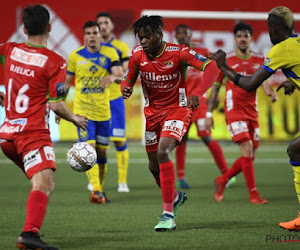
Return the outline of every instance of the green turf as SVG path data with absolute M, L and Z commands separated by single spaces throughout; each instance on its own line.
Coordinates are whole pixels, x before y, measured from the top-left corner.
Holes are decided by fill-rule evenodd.
M 203 144 L 190 142 L 188 148 L 186 177 L 192 188 L 187 191 L 188 201 L 181 207 L 176 221 L 177 229 L 171 232 L 159 233 L 153 229 L 162 210 L 162 204 L 160 192 L 147 168 L 147 159 L 143 146 L 136 142 L 129 142 L 130 164 L 128 180 L 131 193 L 117 193 L 117 171 L 114 147 L 109 150 L 109 166 L 105 186 L 105 190 L 108 196 L 112 200 L 111 204 L 103 205 L 91 204 L 88 200 L 87 179 L 84 173 L 77 173 L 70 168 L 65 161 L 65 154 L 70 144 L 56 144 L 55 148 L 58 165 L 55 190 L 50 201 L 42 232 L 44 240 L 62 249 L 219 249 L 300 249 L 300 242 L 284 243 L 273 243 L 267 239 L 279 237 L 280 241 L 289 240 L 300 240 L 300 234 L 283 230 L 278 227 L 278 222 L 292 219 L 297 216 L 298 203 L 293 185 L 293 173 L 286 154 L 286 144 L 264 144 L 260 146 L 255 164 L 257 186 L 262 196 L 271 202 L 266 205 L 253 205 L 248 202 L 248 195 L 243 175 L 239 175 L 236 183 L 227 189 L 222 204 L 217 204 L 213 198 L 213 180 L 219 173 L 207 149 Z M 15 249 L 15 239 L 22 229 L 25 215 L 25 206 L 30 186 L 27 180 L 19 169 L 11 163 L 0 152 L 0 249 Z M 230 143 L 222 144 L 227 160 L 230 165 L 239 155 L 238 147 Z

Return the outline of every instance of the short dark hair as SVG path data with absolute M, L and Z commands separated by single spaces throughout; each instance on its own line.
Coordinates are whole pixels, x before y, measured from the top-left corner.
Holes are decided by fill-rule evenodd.
M 84 32 L 86 28 L 94 27 L 95 26 L 99 28 L 100 31 L 100 27 L 98 23 L 94 21 L 88 21 L 84 24 L 83 28 L 83 32 Z
M 248 24 L 241 21 L 242 22 L 240 22 L 235 25 L 233 30 L 234 34 L 235 35 L 236 35 L 238 31 L 242 31 L 242 30 L 246 31 L 250 31 L 249 32 L 251 36 L 253 35 L 253 31 L 252 27 Z
M 45 33 L 50 21 L 50 16 L 49 12 L 44 6 L 40 5 L 29 5 L 24 9 L 23 13 L 23 17 L 22 17 L 24 25 L 28 34 L 32 36 L 41 35 Z
M 158 15 L 152 16 L 150 16 L 144 15 L 133 24 L 132 29 L 135 35 L 138 33 L 141 28 L 143 28 L 146 34 L 147 33 L 149 32 L 149 27 L 151 27 L 151 28 L 154 33 L 161 33 L 164 25 L 163 21 L 161 16 L 156 16 Z
M 188 30 L 191 30 L 189 26 L 185 24 L 179 24 L 175 29 L 176 32 L 179 30 L 177 29 L 184 28 Z
M 99 17 L 108 17 L 113 23 L 113 20 L 111 14 L 107 12 L 99 12 L 96 17 L 97 20 Z

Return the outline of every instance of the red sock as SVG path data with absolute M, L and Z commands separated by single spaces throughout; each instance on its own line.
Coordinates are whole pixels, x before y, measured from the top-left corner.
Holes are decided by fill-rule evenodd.
M 176 166 L 177 178 L 178 180 L 186 178 L 185 177 L 185 166 L 186 148 L 186 143 L 180 143 L 176 148 Z
M 255 176 L 254 171 L 253 158 L 251 157 L 242 157 L 242 169 L 246 182 L 249 192 L 250 193 L 254 191 L 256 191 Z
M 223 174 L 223 178 L 227 181 L 231 179 L 234 175 L 235 176 L 241 172 L 242 168 L 242 158 L 244 157 L 241 157 L 237 159 L 234 163 L 230 169 Z
M 165 211 L 173 212 L 173 204 L 175 188 L 175 173 L 174 166 L 171 160 L 167 162 L 159 164 L 160 172 L 160 180 L 162 197 L 163 203 L 164 201 L 163 207 Z
M 224 174 L 228 169 L 227 163 L 226 163 L 224 155 L 222 150 L 220 146 L 217 141 L 213 140 L 206 146 L 209 148 L 209 149 L 214 158 L 215 161 L 222 174 Z
M 23 232 L 32 231 L 30 232 L 38 233 L 41 227 L 46 213 L 46 209 L 48 202 L 49 199 L 47 195 L 40 191 L 37 190 L 35 191 L 30 192 L 27 202 L 26 209 L 26 217 Z

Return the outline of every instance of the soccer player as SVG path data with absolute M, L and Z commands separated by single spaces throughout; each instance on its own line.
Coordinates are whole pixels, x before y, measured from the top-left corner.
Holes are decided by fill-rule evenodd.
M 285 94 L 290 95 L 294 92 L 295 88 L 300 88 L 300 66 L 299 62 L 300 52 L 300 39 L 298 35 L 294 33 L 294 21 L 293 14 L 290 9 L 284 6 L 279 6 L 272 9 L 269 13 L 267 22 L 270 38 L 274 46 L 270 50 L 264 63 L 253 75 L 247 76 L 243 76 L 237 73 L 226 64 L 226 54 L 220 50 L 212 55 L 219 67 L 230 79 L 234 84 L 248 91 L 253 91 L 259 86 L 278 69 L 282 70 L 288 80 L 279 85 L 277 91 L 284 87 L 285 91 Z M 300 164 L 300 137 L 298 137 L 288 145 L 287 151 L 294 173 L 294 181 L 299 203 L 300 203 L 300 172 L 299 168 Z M 292 221 L 279 223 L 279 226 L 285 229 L 293 231 L 300 231 L 300 212 L 298 217 Z
M 67 92 L 75 75 L 75 93 L 73 111 L 77 114 L 84 115 L 89 119 L 87 130 L 83 131 L 80 127 L 77 128 L 79 141 L 88 143 L 96 149 L 97 155 L 97 162 L 92 169 L 86 172 L 89 180 L 93 187 L 89 200 L 93 203 L 100 203 L 104 204 L 110 202 L 103 190 L 103 185 L 105 176 L 107 169 L 107 148 L 109 147 L 110 127 L 110 120 L 111 118 L 108 86 L 117 79 L 120 83 L 123 77 L 123 73 L 116 50 L 110 47 L 100 44 L 100 28 L 97 22 L 89 21 L 84 24 L 83 28 L 85 45 L 74 51 L 70 54 L 68 62 L 66 81 L 65 82 Z
M 49 197 L 54 188 L 54 172 L 56 168 L 54 149 L 51 141 L 48 122 L 49 114 L 49 108 L 62 118 L 72 122 L 83 130 L 87 127 L 87 118 L 71 113 L 65 104 L 63 99 L 65 95 L 64 84 L 66 73 L 66 61 L 60 56 L 46 48 L 48 36 L 51 29 L 49 11 L 41 5 L 33 5 L 24 9 L 23 15 L 24 31 L 28 38 L 27 43 L 3 43 L 0 47 L 1 62 L 4 67 L 4 76 L 6 96 L 0 91 L 0 105 L 3 106 L 5 98 L 6 119 L 0 128 L 1 147 L 4 154 L 21 168 L 31 183 L 31 187 L 26 207 L 26 216 L 23 230 L 17 241 L 17 247 L 21 249 L 58 249 L 49 245 L 40 239 L 39 232 L 45 216 Z
M 175 219 L 180 205 L 182 205 L 187 198 L 186 194 L 175 190 L 175 172 L 171 157 L 172 152 L 185 133 L 190 122 L 192 113 L 191 109 L 199 106 L 199 99 L 214 82 L 219 72 L 214 62 L 210 60 L 188 47 L 164 42 L 162 30 L 163 26 L 162 16 L 143 16 L 133 24 L 133 33 L 138 36 L 141 45 L 135 47 L 132 51 L 129 61 L 128 70 L 124 79 L 121 84 L 121 88 L 124 100 L 129 98 L 133 90 L 133 86 L 138 76 L 140 76 L 145 102 L 144 112 L 146 120 L 145 143 L 147 153 L 149 161 L 149 169 L 153 175 L 157 184 L 161 189 L 163 204 L 163 212 L 159 219 L 159 223 L 153 228 L 157 231 L 166 231 L 176 228 Z M 184 74 L 188 65 L 190 65 L 205 72 L 202 81 L 194 90 L 188 98 L 186 97 L 185 78 Z
M 250 197 L 250 202 L 254 204 L 264 204 L 269 202 L 260 197 L 259 193 L 256 188 L 253 162 L 259 145 L 259 132 L 258 115 L 256 97 L 256 91 L 248 92 L 234 85 L 232 81 L 226 81 L 225 115 L 227 127 L 234 142 L 238 144 L 242 156 L 237 159 L 229 170 L 221 176 L 214 180 L 215 188 L 215 192 L 214 197 L 217 202 L 222 202 L 224 191 L 227 181 L 242 171 L 245 177 Z M 250 50 L 250 44 L 252 40 L 253 31 L 251 26 L 245 23 L 241 22 L 234 26 L 233 30 L 236 48 L 233 52 L 228 53 L 228 62 L 229 67 L 233 68 L 241 74 L 246 75 L 253 74 L 262 64 L 264 60 L 263 56 Z M 213 106 L 224 78 L 222 71 L 212 89 L 207 111 L 212 115 Z M 262 84 L 266 94 L 270 96 L 272 101 L 276 101 L 276 95 L 267 81 Z M 212 117 L 207 117 L 207 124 L 208 130 L 212 125 Z
M 216 163 L 218 167 L 222 174 L 226 172 L 228 169 L 223 152 L 218 142 L 212 139 L 210 131 L 206 129 L 205 124 L 207 105 L 207 98 L 206 93 L 200 98 L 200 106 L 192 111 L 193 114 L 191 122 L 189 125 L 186 133 L 182 139 L 180 144 L 176 147 L 176 157 L 177 183 L 179 188 L 185 189 L 189 189 L 190 187 L 185 178 L 185 167 L 186 147 L 187 135 L 191 124 L 193 121 L 196 125 L 198 133 L 204 143 L 208 148 L 213 156 Z M 209 55 L 209 50 L 205 48 L 198 47 L 194 47 L 191 43 L 192 33 L 189 26 L 185 24 L 181 24 L 176 27 L 175 32 L 175 36 L 179 44 L 187 46 L 190 48 L 206 57 L 210 56 Z M 203 73 L 192 67 L 188 67 L 187 72 L 187 96 L 189 96 L 197 84 L 198 85 L 200 83 L 203 77 Z
M 126 116 L 125 109 L 124 100 L 121 93 L 120 88 L 120 84 L 116 83 L 112 83 L 109 87 L 110 94 L 109 101 L 110 99 L 111 121 L 110 136 L 110 140 L 113 141 L 116 149 L 116 156 L 118 168 L 118 192 L 128 192 L 130 191 L 127 184 L 128 162 L 129 160 L 129 154 L 126 141 L 125 114 Z M 101 36 L 100 40 L 102 45 L 114 48 L 117 52 L 123 69 L 124 75 L 128 67 L 129 53 L 129 48 L 127 44 L 115 38 L 112 33 L 114 28 L 114 24 L 112 18 L 110 14 L 106 12 L 99 12 L 97 15 L 97 20 L 96 20 L 100 27 L 100 32 Z

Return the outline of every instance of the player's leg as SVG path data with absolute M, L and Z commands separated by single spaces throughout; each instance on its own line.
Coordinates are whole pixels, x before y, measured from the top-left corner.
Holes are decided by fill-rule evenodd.
M 130 191 L 127 184 L 128 167 L 129 157 L 129 153 L 126 140 L 126 135 L 125 108 L 124 99 L 121 97 L 110 101 L 111 115 L 110 141 L 113 141 L 116 149 L 116 155 L 118 170 L 118 192 L 128 192 Z
M 185 165 L 186 151 L 186 147 L 187 137 L 188 131 L 183 137 L 181 141 L 182 142 L 178 144 L 176 148 L 176 167 L 177 181 L 176 185 L 178 188 L 185 189 L 189 189 L 190 187 L 185 178 Z
M 49 137 L 48 140 L 44 139 L 47 136 L 43 135 L 41 136 L 37 136 L 35 141 L 31 140 L 30 144 L 26 139 L 22 140 L 20 137 L 17 144 L 18 152 L 24 152 L 22 155 L 24 163 L 24 169 L 27 176 L 31 183 L 31 189 L 27 200 L 26 209 L 26 216 L 23 231 L 19 237 L 16 245 L 21 249 L 57 249 L 40 240 L 39 233 L 43 223 L 50 195 L 54 188 L 54 172 L 56 168 L 55 163 L 55 157 L 53 147 Z M 32 134 L 30 138 L 35 138 Z
M 96 127 L 96 144 L 97 160 L 99 167 L 99 175 L 98 175 L 100 187 L 99 185 L 99 194 L 98 192 L 94 193 L 94 199 L 96 195 L 97 197 L 96 202 L 99 203 L 105 204 L 110 202 L 106 195 L 103 191 L 104 181 L 106 175 L 107 169 L 107 150 L 109 147 L 110 124 L 110 123 L 110 120 L 106 121 L 96 122 L 97 126 Z M 95 198 L 94 201 L 95 203 Z
M 288 153 L 290 159 L 290 163 L 292 166 L 294 174 L 294 183 L 297 196 L 299 204 L 300 204 L 300 137 L 298 137 L 290 143 L 287 149 L 287 153 Z M 279 226 L 285 229 L 292 231 L 300 231 L 300 213 L 298 213 L 298 217 L 295 219 L 291 221 L 287 222 L 281 222 L 280 221 Z

